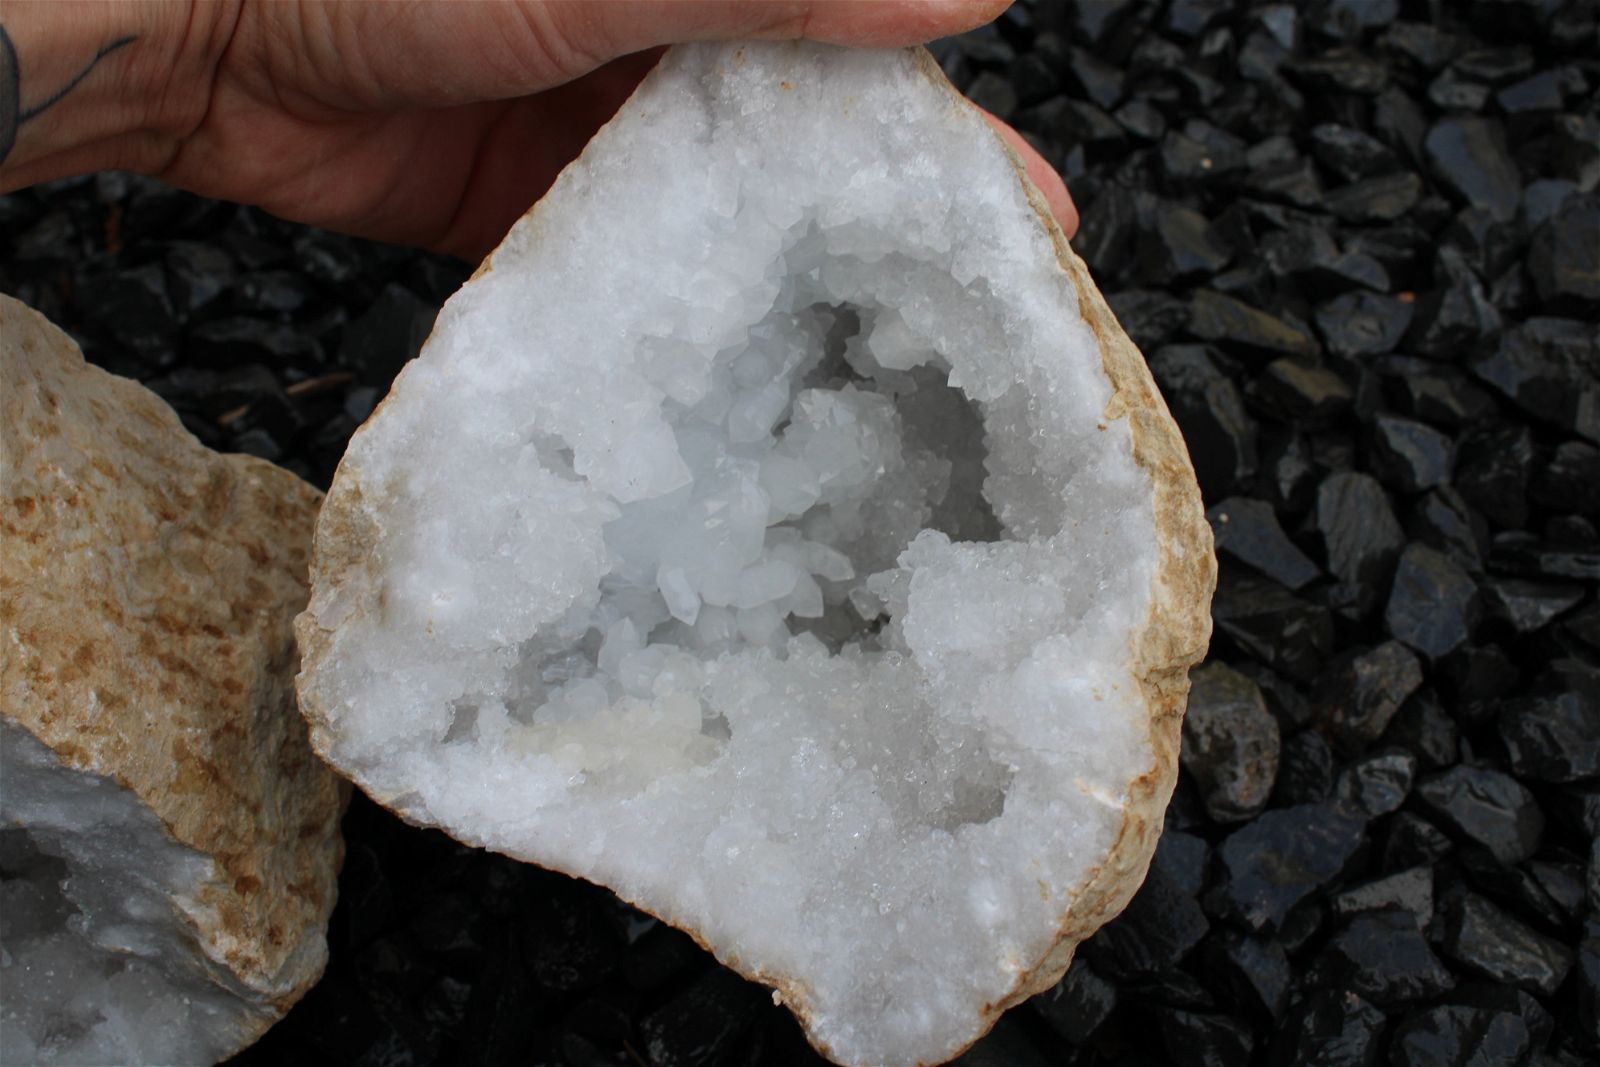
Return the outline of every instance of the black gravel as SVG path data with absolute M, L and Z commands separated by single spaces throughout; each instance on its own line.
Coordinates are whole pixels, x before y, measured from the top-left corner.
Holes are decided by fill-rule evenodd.
M 1148 360 L 1195 458 L 1221 560 L 1215 636 L 1185 736 L 1182 774 L 1151 876 L 1125 914 L 1087 944 L 1061 984 L 1016 1010 L 963 1061 L 972 1064 L 1579 1065 L 1600 1058 L 1600 241 L 1600 9 L 1596 0 L 1316 0 L 1298 5 L 1202 0 L 1080 0 L 1014 7 L 994 26 L 935 48 L 951 78 L 1023 130 L 1066 176 L 1084 216 L 1076 244 Z M 408 827 L 357 795 L 345 822 L 348 850 L 324 980 L 238 1064 L 798 1065 L 818 1062 L 788 1015 L 693 944 L 594 888 Z M 149 384 L 207 445 L 264 456 L 325 487 L 348 439 L 426 335 L 438 306 L 470 273 L 458 262 L 299 227 L 111 172 L 0 197 L 0 285 L 79 337 L 91 360 Z

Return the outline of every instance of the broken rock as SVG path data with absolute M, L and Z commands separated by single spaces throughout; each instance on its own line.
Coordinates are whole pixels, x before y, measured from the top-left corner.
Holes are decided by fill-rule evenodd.
M 212 1063 L 247 1045 L 290 1007 L 321 973 L 341 851 L 336 780 L 314 756 L 294 704 L 292 618 L 305 602 L 310 535 L 320 495 L 295 477 L 254 458 L 213 454 L 184 432 L 171 408 L 142 387 L 87 365 L 71 339 L 15 300 L 0 296 L 0 437 L 5 458 L 0 508 L 0 638 L 4 643 L 0 714 L 0 866 L 4 868 L 0 1060 L 9 1063 Z

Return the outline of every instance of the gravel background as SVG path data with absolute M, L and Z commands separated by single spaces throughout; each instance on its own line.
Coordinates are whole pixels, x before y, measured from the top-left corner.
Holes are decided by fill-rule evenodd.
M 1193 450 L 1223 560 L 1214 641 L 1185 725 L 1184 771 L 1150 879 L 1125 915 L 1086 945 L 1061 985 L 1009 1014 L 964 1064 L 1408 1065 L 1593 1063 L 1600 1054 L 1600 334 L 1600 5 L 1592 0 L 1352 0 L 1266 7 L 1207 0 L 1016 6 L 995 26 L 935 48 L 955 82 L 1029 134 L 1066 175 L 1085 216 L 1076 244 L 1147 356 Z M 238 1064 L 758 1065 L 818 1063 L 787 1014 L 675 932 L 633 912 L 604 891 L 405 826 L 358 795 L 345 822 L 348 850 L 325 979 Z M 118 174 L 100 174 L 0 197 L 0 285 L 71 330 L 93 361 L 149 384 L 208 445 L 267 456 L 324 488 L 348 438 L 425 336 L 438 305 L 469 273 L 455 261 L 334 236 Z

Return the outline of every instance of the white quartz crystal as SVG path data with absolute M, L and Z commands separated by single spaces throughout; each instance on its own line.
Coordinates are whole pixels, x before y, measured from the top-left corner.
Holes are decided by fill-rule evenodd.
M 466 840 L 591 879 L 695 934 L 733 967 L 775 985 L 823 1051 L 843 1063 L 939 1062 L 979 1037 L 1001 1007 L 1065 966 L 1067 949 L 1124 902 L 1148 861 L 1144 809 L 1171 790 L 1171 745 L 1153 740 L 1152 664 L 1138 652 L 1166 566 L 1210 573 L 1197 500 L 1183 499 L 1183 538 L 1162 534 L 1156 489 L 1118 395 L 1059 239 L 1037 212 L 1007 150 L 917 51 L 866 54 L 797 43 L 677 48 L 441 313 L 433 337 L 347 452 L 320 524 L 300 695 L 320 751 L 387 805 Z M 1165 669 L 1178 671 L 1204 647 L 1203 595 Z M 1131 882 L 1074 911 L 1123 848 Z

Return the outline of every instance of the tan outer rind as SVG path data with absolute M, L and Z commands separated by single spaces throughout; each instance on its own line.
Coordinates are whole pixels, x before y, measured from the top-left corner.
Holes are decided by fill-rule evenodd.
M 310 541 L 321 494 L 285 470 L 253 457 L 219 455 L 192 438 L 166 403 L 140 385 L 88 365 L 70 338 L 20 302 L 0 295 L 0 664 L 0 711 L 52 750 L 62 766 L 106 777 L 132 792 L 158 817 L 174 840 L 214 860 L 217 873 L 194 896 L 195 937 L 218 982 L 256 1007 L 259 1025 L 239 1038 L 246 1046 L 315 983 L 326 961 L 325 927 L 335 901 L 341 853 L 339 780 L 313 755 L 303 720 L 295 713 L 293 617 L 306 603 Z
M 949 1062 L 989 1031 L 1005 1010 L 1054 985 L 1066 971 L 1077 945 L 1122 911 L 1144 880 L 1177 777 L 1181 724 L 1189 687 L 1188 669 L 1204 657 L 1211 633 L 1210 601 L 1217 579 L 1212 537 L 1186 447 L 1141 354 L 1122 329 L 1012 149 L 990 131 L 1012 164 L 1031 204 L 1053 242 L 1058 262 L 1074 286 L 1082 315 L 1100 343 L 1103 367 L 1114 391 L 1103 416 L 1107 422 L 1128 418 L 1135 463 L 1151 477 L 1160 556 L 1146 625 L 1130 639 L 1130 673 L 1138 679 L 1150 710 L 1149 731 L 1154 766 L 1131 783 L 1122 826 L 1106 856 L 1067 897 L 1074 902 L 1061 917 L 1052 947 L 1020 975 L 1011 992 L 980 1008 L 980 1023 L 968 1045 L 948 1050 L 936 1063 Z M 312 572 L 321 581 L 333 574 L 357 582 L 353 614 L 376 611 L 371 553 L 373 521 L 365 512 L 357 473 L 342 463 L 319 520 Z M 709 942 L 697 929 L 683 928 L 690 937 L 735 972 L 772 987 L 801 1024 L 814 1048 L 825 1057 L 836 1059 L 815 1028 L 802 980 L 763 973 Z M 301 681 L 328 650 L 332 634 L 308 611 L 297 620 L 296 630 L 305 658 Z M 328 714 L 303 683 L 300 698 L 318 751 L 327 756 L 332 745 Z M 918 69 L 951 97 L 952 106 L 976 112 L 976 108 L 951 85 L 932 56 L 920 47 L 913 49 Z M 494 269 L 492 252 L 473 274 L 473 279 Z M 372 794 L 379 803 L 392 808 L 399 797 Z M 485 843 L 455 832 L 464 843 L 481 846 Z M 628 902 L 649 913 L 649 903 Z M 530 863 L 540 859 L 507 853 Z

